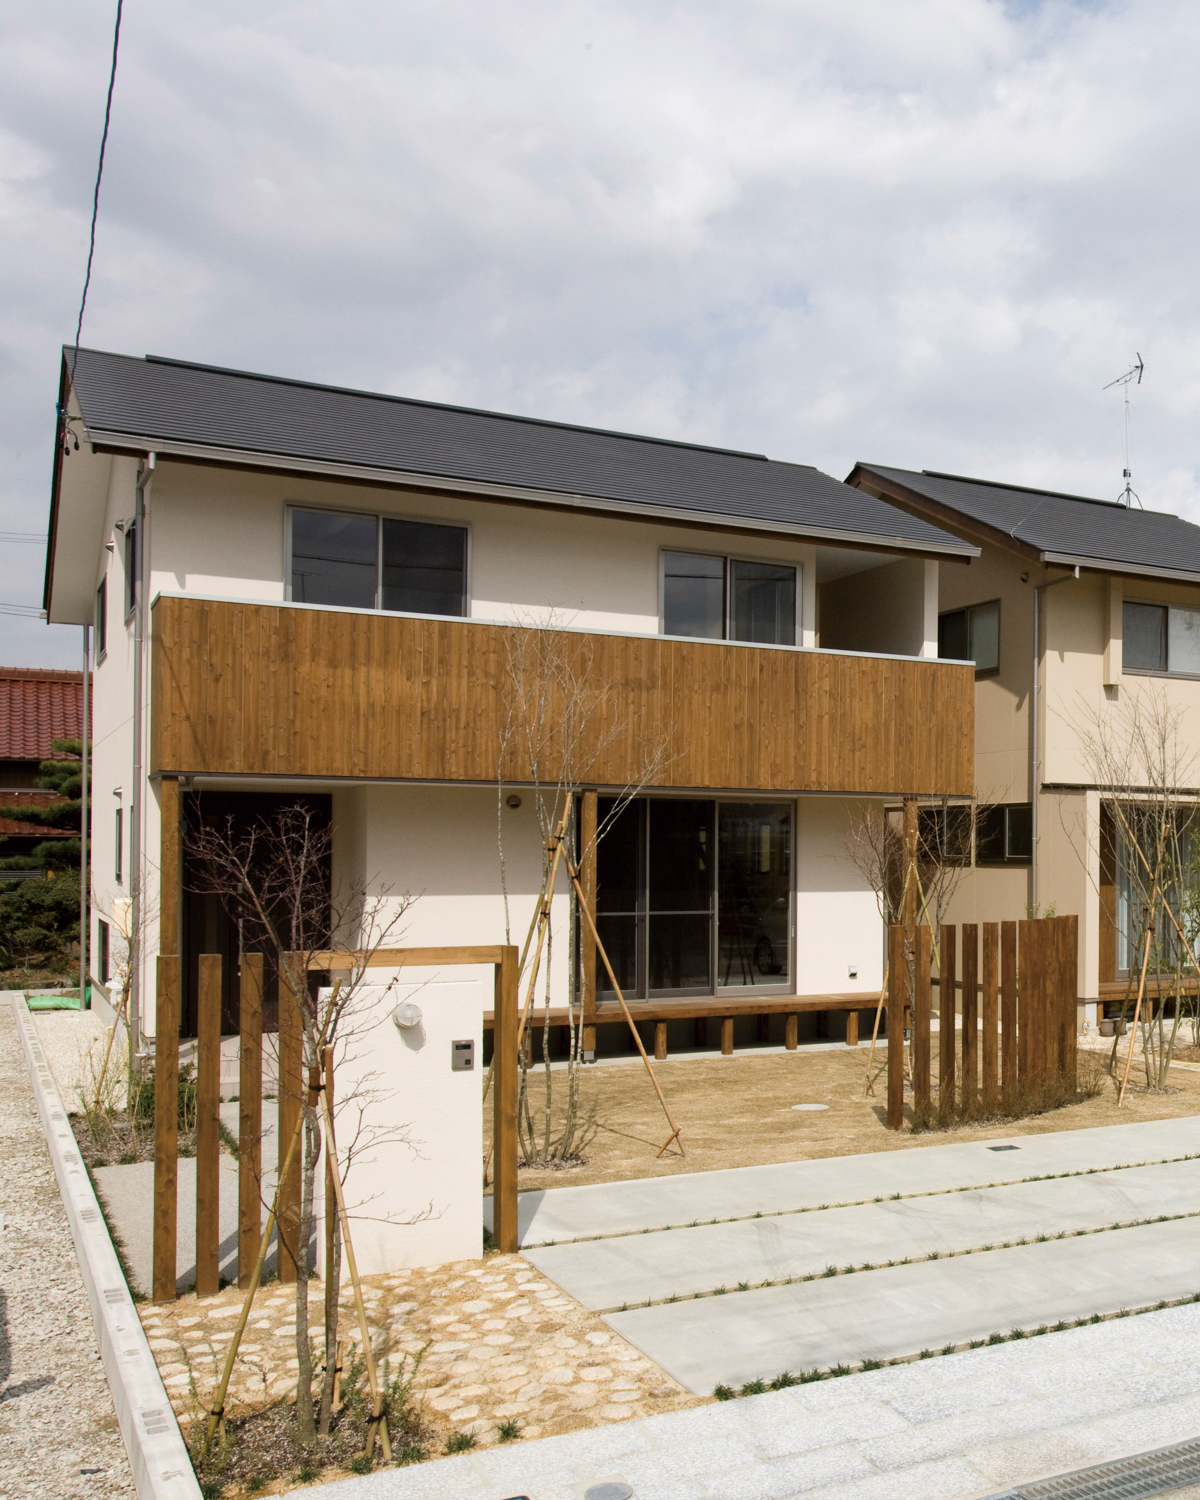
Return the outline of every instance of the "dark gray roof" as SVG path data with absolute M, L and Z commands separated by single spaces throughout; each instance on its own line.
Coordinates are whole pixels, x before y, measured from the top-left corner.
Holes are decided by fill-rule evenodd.
M 987 531 L 1001 546 L 1008 540 L 1035 551 L 1045 561 L 1139 575 L 1200 579 L 1200 527 L 1168 513 L 1128 508 L 1120 503 L 928 471 L 920 472 L 861 463 L 853 473 L 868 473 L 891 483 L 886 492 L 899 504 L 908 504 L 899 487 L 933 503 L 923 514 L 952 527 L 957 516 L 979 528 L 965 527 L 978 541 Z
M 770 461 L 763 456 L 281 379 L 152 357 L 137 358 L 79 349 L 74 388 L 91 441 L 108 444 L 215 449 L 392 472 L 577 497 L 695 518 L 697 522 L 740 524 L 837 540 L 860 540 L 962 557 L 977 551 L 968 543 L 808 466 Z M 72 351 L 63 352 L 69 370 Z

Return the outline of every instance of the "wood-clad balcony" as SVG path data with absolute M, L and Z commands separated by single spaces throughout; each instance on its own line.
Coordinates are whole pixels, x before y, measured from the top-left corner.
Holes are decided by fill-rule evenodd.
M 151 768 L 155 774 L 407 779 L 472 783 L 533 781 L 530 740 L 540 739 L 539 780 L 556 778 L 565 722 L 576 725 L 572 765 L 580 781 L 622 787 L 652 764 L 648 787 L 969 796 L 973 790 L 974 678 L 972 666 L 927 660 L 570 630 L 551 632 L 465 619 L 420 617 L 162 595 L 153 604 Z M 535 717 L 542 730 L 526 732 Z

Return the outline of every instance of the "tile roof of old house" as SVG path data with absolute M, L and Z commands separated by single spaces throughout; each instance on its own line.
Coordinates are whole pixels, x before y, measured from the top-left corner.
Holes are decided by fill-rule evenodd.
M 38 761 L 57 757 L 50 743 L 57 738 L 79 738 L 82 730 L 82 672 L 67 670 L 0 667 L 0 761 Z

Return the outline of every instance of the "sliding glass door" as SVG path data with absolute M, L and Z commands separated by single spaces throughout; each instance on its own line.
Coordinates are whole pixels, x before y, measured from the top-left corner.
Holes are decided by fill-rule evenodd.
M 614 801 L 601 798 L 599 808 L 601 825 L 608 824 L 597 853 L 597 927 L 626 998 L 669 998 L 742 991 L 789 992 L 791 977 L 792 843 L 793 807 L 790 803 L 653 798 L 631 801 L 613 818 Z M 611 994 L 611 984 L 601 962 L 597 965 L 598 992 Z

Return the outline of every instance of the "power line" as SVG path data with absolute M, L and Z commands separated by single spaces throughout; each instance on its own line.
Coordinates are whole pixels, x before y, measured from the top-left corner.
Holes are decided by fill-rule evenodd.
M 47 538 L 45 533 L 17 532 L 0 531 L 0 543 L 40 543 L 44 544 Z
M 30 618 L 41 618 L 42 610 L 33 605 L 24 605 L 4 603 L 0 603 L 0 615 L 6 615 Z
M 99 201 L 106 147 L 110 125 L 112 104 L 117 68 L 123 0 L 117 0 L 111 64 L 104 119 L 94 190 L 87 264 L 77 323 L 70 379 L 74 385 L 75 369 L 94 256 Z

